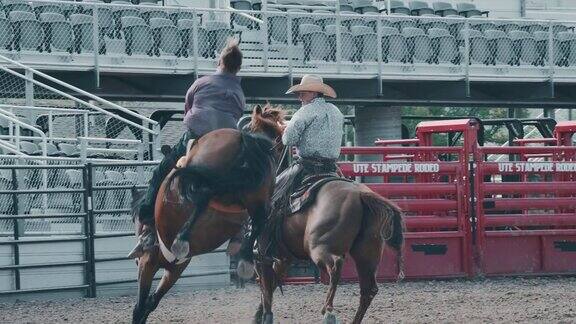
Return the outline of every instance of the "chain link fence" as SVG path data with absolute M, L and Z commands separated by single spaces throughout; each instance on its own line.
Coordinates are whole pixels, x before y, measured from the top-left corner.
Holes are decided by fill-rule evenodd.
M 444 75 L 517 75 L 519 70 L 533 77 L 547 76 L 551 70 L 576 67 L 576 40 L 573 22 L 495 19 L 484 17 L 465 18 L 458 16 L 411 16 L 397 12 L 389 15 L 374 8 L 361 13 L 345 10 L 336 12 L 335 7 L 325 6 L 294 8 L 275 5 L 263 10 L 246 2 L 238 1 L 233 4 L 237 9 L 215 9 L 137 5 L 115 1 L 111 4 L 31 1 L 19 6 L 5 6 L 6 16 L 0 20 L 6 27 L 0 36 L 5 41 L 0 51 L 34 64 L 63 64 L 93 67 L 100 71 L 134 68 L 182 73 L 213 71 L 220 51 L 229 37 L 238 37 L 245 55 L 243 71 L 249 72 L 371 74 L 393 75 L 406 73 Z

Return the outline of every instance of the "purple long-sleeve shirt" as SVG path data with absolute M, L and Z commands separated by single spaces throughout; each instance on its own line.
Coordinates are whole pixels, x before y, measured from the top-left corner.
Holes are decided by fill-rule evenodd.
M 242 117 L 245 106 L 245 97 L 242 90 L 239 77 L 222 71 L 219 71 L 212 75 L 201 77 L 194 82 L 186 94 L 185 103 L 185 113 L 184 122 L 188 130 L 192 131 L 196 136 L 202 136 L 207 133 L 214 130 L 224 128 L 236 128 L 238 120 Z

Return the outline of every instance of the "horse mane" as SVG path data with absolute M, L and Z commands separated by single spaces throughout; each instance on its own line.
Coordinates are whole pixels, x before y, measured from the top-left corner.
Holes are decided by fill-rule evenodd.
M 262 109 L 259 105 L 254 108 L 250 124 L 250 131 L 256 133 L 260 132 L 265 134 L 272 139 L 279 137 L 283 132 L 282 128 L 280 127 L 280 123 L 283 123 L 286 115 L 286 111 L 279 106 L 274 107 L 267 103 Z

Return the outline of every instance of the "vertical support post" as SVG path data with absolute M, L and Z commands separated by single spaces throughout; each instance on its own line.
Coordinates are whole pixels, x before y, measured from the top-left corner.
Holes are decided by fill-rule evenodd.
M 378 73 L 377 79 L 378 85 L 378 96 L 382 96 L 383 94 L 382 77 L 382 65 L 383 57 L 382 59 L 383 54 L 382 47 L 382 41 L 381 20 L 379 16 L 378 15 L 376 22 L 377 45 L 377 51 Z
M 48 136 L 51 144 L 52 142 L 53 144 L 53 117 L 52 110 L 49 110 L 48 115 Z
M 79 138 L 80 142 L 80 155 L 82 163 L 86 163 L 87 159 L 87 149 L 88 147 L 86 138 Z
M 293 38 L 292 28 L 293 24 L 292 19 L 292 14 L 289 12 L 287 12 L 287 45 L 288 67 L 288 72 L 290 85 L 292 85 L 293 79 L 293 53 L 294 49 L 293 45 L 293 41 L 292 36 Z
M 268 71 L 269 44 L 268 43 L 270 38 L 268 24 L 268 5 L 267 0 L 263 0 L 262 7 L 262 26 L 261 30 L 263 34 L 264 37 L 262 37 L 263 43 L 263 54 L 262 61 L 264 69 L 264 73 Z
M 336 27 L 335 48 L 335 52 L 336 50 L 335 56 L 337 69 L 337 73 L 341 73 L 341 68 L 342 52 L 341 54 L 342 46 L 341 35 L 342 21 L 341 17 L 340 6 L 338 2 L 336 5 Z
M 569 121 L 573 120 L 573 110 L 574 109 L 570 108 L 568 110 L 568 119 Z
M 13 193 L 12 195 L 13 215 L 19 215 L 18 187 L 18 182 L 17 171 L 13 167 L 11 176 L 12 180 L 12 187 Z M 20 236 L 19 219 L 15 218 L 13 220 L 13 234 L 15 243 L 13 246 L 13 252 L 14 256 L 13 259 L 16 266 L 20 264 L 20 260 L 19 249 L 18 241 Z M 14 271 L 15 290 L 21 290 L 21 284 L 20 271 L 17 267 Z M 25 230 L 22 228 L 22 232 Z
M 198 32 L 198 25 L 200 22 L 200 20 L 195 10 L 192 11 L 194 17 L 193 22 L 193 27 L 192 31 L 193 35 L 192 39 L 193 43 L 193 49 L 194 79 L 198 79 L 198 57 L 199 53 Z
M 89 137 L 89 125 L 88 127 L 89 121 L 89 115 L 88 111 L 85 111 L 83 114 L 84 123 L 83 127 L 84 137 Z
M 153 126 L 153 130 L 155 133 L 153 143 L 153 152 L 152 154 L 153 160 L 161 160 L 162 158 L 160 155 L 160 151 L 161 147 L 160 142 L 160 125 L 159 123 Z
M 464 58 L 463 62 L 465 66 L 464 68 L 465 78 L 465 94 L 468 99 L 471 96 L 470 87 L 470 81 L 469 77 L 470 71 L 470 34 L 470 24 L 468 20 L 465 20 L 464 31 Z
M 549 33 L 548 42 L 548 53 L 549 75 L 549 81 L 550 93 L 550 97 L 553 98 L 555 97 L 554 80 L 554 70 L 555 65 L 554 54 L 555 56 L 554 49 L 554 34 L 553 29 L 554 25 L 553 21 L 549 21 L 549 26 L 548 35 Z
M 99 62 L 100 42 L 100 33 L 98 13 L 98 6 L 95 4 L 92 5 L 93 11 L 92 9 L 93 17 L 93 40 L 94 62 L 94 73 L 95 87 L 100 88 Z
M 26 78 L 25 87 L 25 102 L 26 106 L 30 107 L 34 106 L 34 84 L 32 80 L 34 79 L 34 75 L 32 71 L 26 68 L 25 73 L 25 80 Z M 33 112 L 32 111 L 28 109 L 26 112 L 25 117 L 29 120 L 27 121 L 31 122 L 33 116 Z
M 84 221 L 84 232 L 85 240 L 84 245 L 85 261 L 87 261 L 85 272 L 85 283 L 89 286 L 87 292 L 87 297 L 92 298 L 97 296 L 96 287 L 95 261 L 94 238 L 95 227 L 94 222 L 93 208 L 92 173 L 92 164 L 90 163 L 83 166 L 83 187 L 84 191 L 83 200 L 85 214 Z

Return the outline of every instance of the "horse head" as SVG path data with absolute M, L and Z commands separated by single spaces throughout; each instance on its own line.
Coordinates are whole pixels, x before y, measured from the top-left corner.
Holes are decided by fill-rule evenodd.
M 251 132 L 263 134 L 274 141 L 276 150 L 279 155 L 284 149 L 282 142 L 282 136 L 285 126 L 285 111 L 280 107 L 273 107 L 269 104 L 266 104 L 263 108 L 259 105 L 255 106 L 252 113 L 250 124 L 248 125 Z

